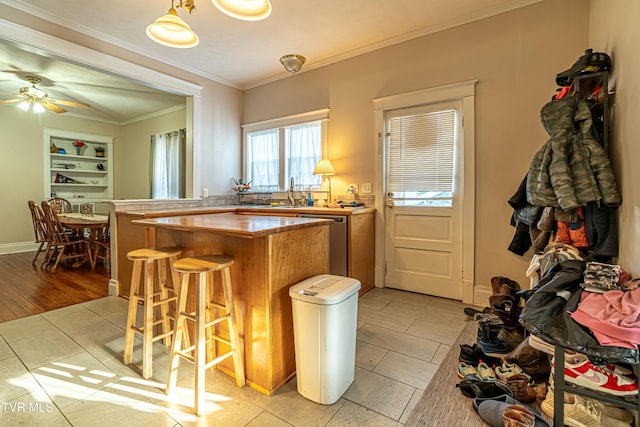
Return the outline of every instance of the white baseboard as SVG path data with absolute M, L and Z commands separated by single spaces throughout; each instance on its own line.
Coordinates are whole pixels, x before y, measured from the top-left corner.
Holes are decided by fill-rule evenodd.
M 108 295 L 111 296 L 116 296 L 118 295 L 119 283 L 117 279 L 111 279 L 109 280 L 108 289 Z
M 14 243 L 0 244 L 0 255 L 14 254 L 17 253 L 32 252 L 36 251 L 39 245 L 33 242 L 16 242 Z

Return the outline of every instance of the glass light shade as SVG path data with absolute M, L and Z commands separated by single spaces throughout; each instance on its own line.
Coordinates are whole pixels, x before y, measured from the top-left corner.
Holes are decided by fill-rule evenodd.
M 269 0 L 212 0 L 213 5 L 227 15 L 237 19 L 249 21 L 257 21 L 265 19 L 270 15 L 272 8 Z
M 281 56 L 280 61 L 288 72 L 294 74 L 299 71 L 306 60 L 304 56 L 296 54 L 290 54 Z
M 32 109 L 33 113 L 40 114 L 42 114 L 45 110 L 44 106 L 40 103 L 39 102 L 35 102 L 33 105 Z
M 30 106 L 30 102 L 26 100 L 24 100 L 18 104 L 18 108 L 19 108 L 23 111 L 28 111 Z
M 320 159 L 322 160 L 319 160 L 313 172 L 313 175 L 319 175 L 326 176 L 335 175 L 335 170 L 333 166 L 329 160 L 325 159 Z
M 196 33 L 192 31 L 189 25 L 177 15 L 176 11 L 172 7 L 167 14 L 157 19 L 147 27 L 146 32 L 149 37 L 156 42 L 170 47 L 183 48 L 188 48 L 196 46 L 200 41 Z

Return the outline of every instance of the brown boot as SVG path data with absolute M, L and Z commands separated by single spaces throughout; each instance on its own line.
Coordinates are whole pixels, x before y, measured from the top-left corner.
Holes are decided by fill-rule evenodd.
M 503 422 L 505 427 L 533 427 L 535 424 L 535 418 L 533 414 L 528 410 L 522 406 L 518 405 L 511 405 L 504 410 L 503 417 Z
M 506 277 L 500 276 L 495 276 L 491 278 L 491 284 L 493 295 L 510 295 L 515 297 L 517 292 L 521 290 L 519 283 L 513 280 Z
M 535 401 L 537 397 L 537 390 L 534 388 L 529 386 L 530 378 L 529 376 L 521 374 L 517 374 L 509 377 L 506 381 L 507 385 L 512 391 L 514 398 L 523 403 L 531 403 Z

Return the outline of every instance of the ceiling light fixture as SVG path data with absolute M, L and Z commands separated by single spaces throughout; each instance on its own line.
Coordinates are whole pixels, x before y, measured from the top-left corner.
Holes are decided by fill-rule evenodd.
M 215 7 L 227 15 L 237 19 L 249 21 L 257 21 L 265 19 L 270 15 L 272 8 L 269 0 L 211 0 Z
M 188 48 L 196 46 L 200 41 L 197 35 L 184 20 L 181 19 L 174 8 L 174 1 L 172 0 L 172 5 L 166 15 L 160 17 L 147 27 L 146 32 L 151 39 L 156 42 L 170 47 L 183 48 Z M 184 7 L 190 14 L 195 7 L 194 0 L 180 0 L 178 7 Z
M 281 57 L 280 61 L 286 70 L 292 74 L 298 73 L 307 59 L 304 56 L 296 54 L 288 54 Z

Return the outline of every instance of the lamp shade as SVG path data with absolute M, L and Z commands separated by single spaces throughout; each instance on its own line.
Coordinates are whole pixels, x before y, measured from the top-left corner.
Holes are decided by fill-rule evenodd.
M 319 160 L 313 172 L 313 175 L 319 175 L 326 176 L 335 175 L 335 170 L 333 166 L 329 160 L 327 159 L 322 159 L 320 160 Z
M 199 42 L 198 36 L 193 32 L 188 24 L 177 15 L 175 9 L 171 8 L 166 15 L 160 17 L 147 27 L 146 32 L 149 37 L 156 42 L 170 47 L 183 48 L 188 48 L 196 46 Z
M 270 15 L 272 8 L 269 0 L 212 0 L 213 5 L 227 15 L 237 19 L 249 21 L 258 21 L 266 18 Z

